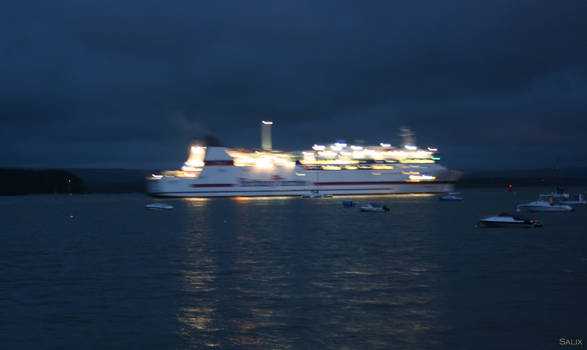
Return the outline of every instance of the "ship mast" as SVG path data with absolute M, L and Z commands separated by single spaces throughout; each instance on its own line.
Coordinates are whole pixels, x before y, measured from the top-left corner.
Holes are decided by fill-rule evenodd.
M 261 134 L 261 139 L 262 137 L 261 143 L 262 149 L 266 151 L 272 151 L 271 127 L 274 123 L 271 121 L 262 121 Z
M 415 141 L 414 134 L 410 129 L 406 127 L 401 127 L 403 128 L 399 128 L 400 132 L 399 136 L 402 137 L 403 141 L 403 146 L 415 146 Z

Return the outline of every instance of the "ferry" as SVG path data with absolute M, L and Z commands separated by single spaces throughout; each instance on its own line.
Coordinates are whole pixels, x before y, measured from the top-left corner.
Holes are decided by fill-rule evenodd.
M 335 142 L 331 144 L 316 144 L 307 150 L 291 152 L 273 150 L 271 143 L 271 121 L 262 121 L 262 147 L 258 149 L 227 148 L 211 140 L 197 142 L 191 146 L 189 157 L 180 170 L 154 173 L 147 179 L 147 192 L 154 197 L 223 197 L 288 196 L 376 195 L 415 193 L 444 193 L 452 191 L 462 172 L 447 169 L 438 163 L 439 155 L 437 148 L 422 149 L 412 144 L 409 132 L 403 135 L 406 141 L 399 148 L 387 143 L 371 146 L 356 145 L 344 142 Z

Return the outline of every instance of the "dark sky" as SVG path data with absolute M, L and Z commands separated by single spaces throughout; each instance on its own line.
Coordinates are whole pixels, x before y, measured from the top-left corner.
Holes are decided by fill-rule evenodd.
M 274 148 L 291 149 L 310 148 L 314 143 L 338 140 L 398 143 L 398 127 L 409 126 L 416 134 L 419 145 L 440 147 L 446 165 L 462 169 L 522 168 L 587 165 L 587 1 L 469 1 L 301 1 L 200 1 L 104 0 L 28 1 L 5 3 L 0 15 L 0 167 L 85 167 L 178 168 L 185 159 L 190 138 L 210 133 L 229 146 L 258 147 L 260 142 L 259 122 L 263 119 L 274 120 Z

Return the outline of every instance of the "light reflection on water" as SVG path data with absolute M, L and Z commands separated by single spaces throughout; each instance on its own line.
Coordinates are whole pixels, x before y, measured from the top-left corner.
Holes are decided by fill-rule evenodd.
M 186 343 L 193 347 L 204 346 L 268 348 L 344 348 L 357 341 L 369 347 L 391 347 L 398 339 L 402 345 L 416 346 L 419 342 L 412 336 L 440 328 L 437 313 L 428 305 L 441 302 L 428 274 L 439 266 L 423 259 L 417 255 L 418 247 L 405 242 L 399 246 L 390 236 L 394 224 L 390 216 L 367 219 L 358 212 L 339 207 L 339 200 L 322 200 L 258 198 L 254 199 L 222 199 L 195 206 L 191 202 L 184 213 L 186 225 L 193 230 L 185 238 L 186 257 L 190 268 L 183 271 L 185 295 L 191 297 L 179 312 L 178 319 L 182 325 L 181 335 Z M 439 343 L 439 339 L 429 338 L 428 346 Z M 427 200 L 426 196 L 405 197 Z
M 153 200 L 144 196 L 37 196 L 0 198 L 3 227 L 0 243 L 0 304 L 5 316 L 0 319 L 0 337 L 4 348 L 134 348 L 149 349 L 182 348 L 263 349 L 403 349 L 542 348 L 557 347 L 560 336 L 581 336 L 587 307 L 583 298 L 587 291 L 587 241 L 583 225 L 587 207 L 567 214 L 539 214 L 545 228 L 526 230 L 476 229 L 479 213 L 496 213 L 513 208 L 518 201 L 552 189 L 531 189 L 514 194 L 493 189 L 464 189 L 465 202 L 446 203 L 429 196 L 351 197 L 360 204 L 374 200 L 391 208 L 390 213 L 361 213 L 358 208 L 343 208 L 341 199 L 261 198 L 252 200 L 218 199 L 165 199 L 176 208 L 168 211 L 146 211 L 143 205 Z

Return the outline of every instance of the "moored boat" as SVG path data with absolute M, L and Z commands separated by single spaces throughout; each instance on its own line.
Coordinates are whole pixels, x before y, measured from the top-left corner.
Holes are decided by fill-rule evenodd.
M 541 194 L 538 199 L 547 200 L 551 200 L 558 204 L 575 205 L 583 205 L 587 204 L 587 202 L 584 198 L 582 193 L 577 193 L 579 194 L 572 195 L 558 186 L 556 192 L 553 192 L 545 194 Z
M 532 202 L 518 205 L 516 210 L 519 212 L 521 208 L 525 208 L 532 212 L 570 212 L 575 210 L 572 206 L 564 204 L 558 204 L 553 201 L 538 200 Z
M 439 200 L 442 201 L 463 201 L 464 199 L 463 197 L 459 196 L 460 194 L 460 192 L 451 192 L 446 195 L 439 197 Z
M 321 193 L 318 191 L 312 191 L 308 194 L 306 194 L 302 195 L 302 198 L 331 198 L 332 196 L 331 194 L 327 194 Z
M 174 207 L 171 205 L 163 203 L 157 202 L 153 202 L 155 203 L 152 203 L 145 205 L 145 208 L 155 210 L 169 209 L 173 209 Z
M 566 198 L 560 201 L 561 204 L 564 204 L 578 206 L 582 206 L 587 204 L 587 201 L 584 199 L 583 194 L 578 194 L 573 198 Z
M 383 205 L 378 205 L 380 204 L 370 202 L 370 203 L 367 204 L 361 207 L 360 210 L 364 212 L 385 212 L 390 210 L 387 206 Z
M 524 228 L 535 227 L 542 227 L 542 223 L 535 219 L 507 213 L 503 212 L 498 215 L 487 216 L 479 220 L 481 224 L 487 227 L 520 227 Z

